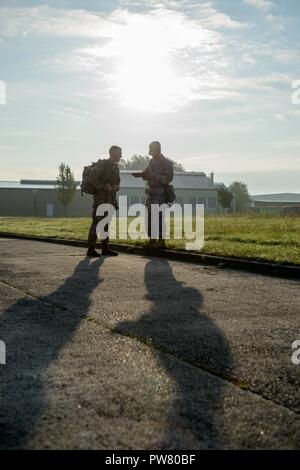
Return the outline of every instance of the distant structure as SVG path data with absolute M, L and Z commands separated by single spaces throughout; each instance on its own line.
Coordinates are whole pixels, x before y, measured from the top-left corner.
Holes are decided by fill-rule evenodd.
M 279 213 L 284 213 L 284 208 L 289 207 L 295 207 L 300 206 L 300 194 L 292 193 L 280 193 L 278 194 L 268 194 L 251 196 L 252 207 L 256 212 Z
M 0 217 L 64 217 L 64 208 L 58 200 L 55 190 L 56 182 L 51 180 L 22 180 L 19 182 L 0 181 Z M 218 202 L 218 184 L 214 183 L 214 176 L 212 172 L 208 178 L 204 172 L 187 172 L 183 173 L 175 172 L 173 183 L 176 191 L 177 198 L 175 202 L 181 204 L 204 204 L 206 213 L 211 214 L 215 214 L 224 213 Z M 139 178 L 134 178 L 129 171 L 121 171 L 121 188 L 118 196 L 127 196 L 129 205 L 137 203 L 143 203 L 145 200 L 145 184 L 143 180 Z M 68 208 L 68 217 L 86 217 L 90 216 L 91 206 L 91 196 L 87 195 L 81 196 L 80 185 L 79 180 L 77 183 L 78 187 L 73 202 Z

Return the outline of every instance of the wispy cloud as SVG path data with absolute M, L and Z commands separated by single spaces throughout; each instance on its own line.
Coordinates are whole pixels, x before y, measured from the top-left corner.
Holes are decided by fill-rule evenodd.
M 268 11 L 275 6 L 274 2 L 270 0 L 243 0 L 245 4 L 248 4 L 262 11 Z
M 0 147 L 0 151 L 11 151 L 22 150 L 22 147 L 18 146 L 10 145 L 1 145 Z
M 47 111 L 52 115 L 55 115 L 61 117 L 66 117 L 75 119 L 79 119 L 93 117 L 98 117 L 100 116 L 92 112 L 83 110 L 83 109 L 74 108 L 74 107 L 67 106 L 63 108 L 57 110 L 55 109 Z
M 6 7 L 0 7 L 0 38 L 22 36 L 41 35 L 71 37 L 103 38 L 110 37 L 115 34 L 119 27 L 118 21 L 123 21 L 120 15 L 128 10 L 120 8 L 111 14 L 106 15 L 81 9 L 73 9 L 69 10 L 61 8 L 57 9 L 46 5 L 39 5 L 41 6 L 12 8 Z M 182 7 L 185 12 L 192 10 L 203 27 L 216 28 L 240 29 L 247 28 L 249 25 L 233 19 L 229 16 L 213 8 L 211 2 L 207 2 L 200 5 L 196 5 L 189 2 L 183 2 Z M 171 13 L 175 11 L 180 11 L 180 2 L 154 2 L 141 2 L 140 4 L 144 6 L 148 3 L 156 12 L 163 11 L 168 11 Z M 176 3 L 176 9 L 171 7 Z
M 12 8 L 0 7 L 0 37 L 21 37 L 42 35 L 45 36 L 71 37 L 85 37 L 89 38 L 106 37 L 110 37 L 113 29 L 115 25 L 102 15 L 83 10 L 70 10 L 53 8 L 47 5 L 40 5 L 42 6 Z
M 163 8 L 156 8 L 143 14 L 131 12 L 125 9 L 118 9 L 107 16 L 105 21 L 113 27 L 105 29 L 105 37 L 100 36 L 90 45 L 73 50 L 68 56 L 62 54 L 51 61 L 53 66 L 66 69 L 75 70 L 82 75 L 93 72 L 97 81 L 101 83 L 102 91 L 111 96 L 119 97 L 124 104 L 138 108 L 141 104 L 144 108 L 160 111 L 170 111 L 195 99 L 215 99 L 222 98 L 227 94 L 232 96 L 232 91 L 225 90 L 223 74 L 224 68 L 228 66 L 226 55 L 224 51 L 224 38 L 221 32 L 213 29 L 212 25 L 220 25 L 220 20 L 215 20 L 215 10 L 210 10 L 207 3 L 201 17 L 194 19 L 182 12 Z M 81 27 L 86 31 L 83 15 Z M 44 65 L 49 66 L 49 60 L 45 60 Z
M 127 106 L 138 109 L 140 105 L 149 110 L 162 111 L 172 111 L 195 100 L 204 100 L 233 99 L 248 90 L 266 90 L 276 86 L 274 77 L 239 77 L 235 62 L 227 50 L 227 45 L 235 43 L 228 33 L 246 29 L 251 25 L 236 20 L 215 8 L 211 2 L 196 4 L 186 0 L 182 2 L 147 0 L 148 10 L 138 13 L 121 7 L 107 14 L 94 13 L 83 10 L 66 10 L 42 6 L 22 8 L 0 8 L 1 34 L 5 36 L 34 36 L 38 35 L 82 37 L 91 44 L 44 59 L 40 63 L 47 67 L 51 66 L 61 70 L 77 71 L 82 78 L 93 73 L 98 85 L 95 95 L 118 100 Z M 238 47 L 243 53 L 243 61 L 249 64 L 254 64 L 264 48 L 254 51 L 237 40 Z M 248 0 L 260 8 L 269 8 L 272 2 L 264 0 Z M 291 54 L 283 51 L 278 56 L 287 61 Z
M 236 20 L 227 14 L 218 10 L 214 7 L 212 2 L 206 2 L 199 4 L 192 3 L 188 1 L 183 3 L 183 7 L 185 12 L 189 12 L 193 14 L 193 16 L 200 20 L 202 25 L 209 28 L 217 29 L 242 30 L 251 27 L 249 23 Z

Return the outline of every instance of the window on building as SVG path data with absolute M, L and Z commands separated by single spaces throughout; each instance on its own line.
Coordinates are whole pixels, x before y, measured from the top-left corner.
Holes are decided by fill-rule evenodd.
M 136 204 L 140 202 L 140 198 L 137 196 L 132 196 L 128 199 L 130 199 L 130 205 Z
M 189 204 L 193 204 L 191 205 L 195 206 L 197 202 L 197 199 L 193 197 L 190 197 L 189 200 Z
M 46 207 L 46 211 L 47 217 L 53 217 L 54 215 L 54 204 L 50 203 L 47 203 Z
M 199 198 L 198 199 L 198 204 L 203 204 L 205 208 L 206 206 L 206 199 L 205 197 L 201 197 Z
M 126 199 L 123 197 L 126 195 L 122 194 L 124 195 L 120 195 L 118 199 L 119 203 L 119 207 L 126 207 Z M 127 205 L 129 201 L 128 200 L 127 198 Z
M 216 199 L 215 197 L 212 197 L 208 198 L 208 208 L 211 209 L 215 209 L 216 207 Z

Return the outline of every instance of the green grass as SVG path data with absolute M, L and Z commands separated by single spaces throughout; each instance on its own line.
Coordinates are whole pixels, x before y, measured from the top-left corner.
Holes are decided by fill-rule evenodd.
M 232 215 L 228 216 L 205 216 L 205 244 L 202 252 L 209 254 L 252 259 L 280 263 L 286 263 L 300 265 L 300 218 L 292 217 L 281 217 L 277 215 Z M 91 219 L 83 218 L 73 219 L 65 218 L 42 219 L 22 218 L 1 218 L 0 223 L 0 232 L 5 232 L 58 238 L 86 240 Z M 171 240 L 166 243 L 171 249 L 184 250 L 184 240 Z M 119 240 L 124 243 L 132 243 L 142 245 L 145 241 L 139 240 L 135 241 Z

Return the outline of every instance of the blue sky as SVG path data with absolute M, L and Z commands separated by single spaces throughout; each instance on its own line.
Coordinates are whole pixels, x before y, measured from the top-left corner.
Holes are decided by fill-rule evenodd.
M 217 180 L 229 183 L 237 179 L 247 182 L 252 193 L 300 192 L 300 138 L 299 134 L 300 106 L 292 103 L 292 83 L 300 78 L 300 2 L 296 0 L 238 0 L 204 1 L 182 0 L 58 1 L 0 0 L 0 81 L 6 85 L 6 104 L 0 104 L 0 135 L 1 179 L 17 180 L 21 178 L 55 178 L 60 161 L 69 163 L 78 179 L 85 164 L 107 154 L 107 150 L 111 144 L 121 144 L 125 158 L 135 153 L 146 154 L 149 141 L 160 139 L 165 155 L 179 161 L 189 170 L 215 172 Z

